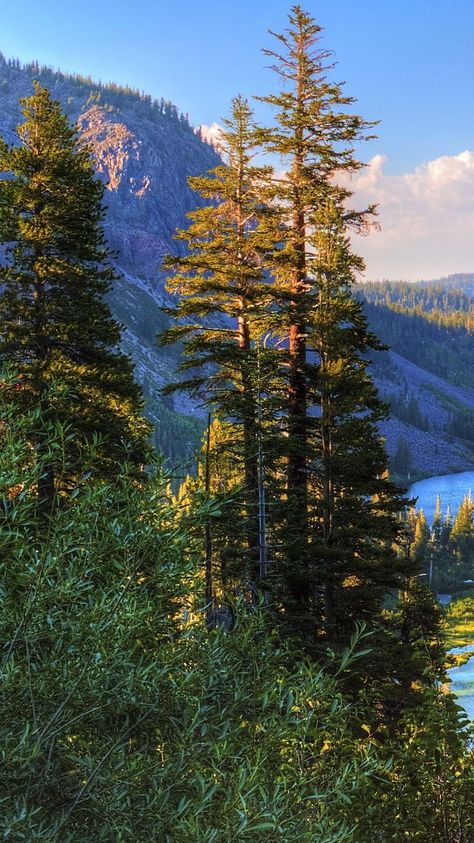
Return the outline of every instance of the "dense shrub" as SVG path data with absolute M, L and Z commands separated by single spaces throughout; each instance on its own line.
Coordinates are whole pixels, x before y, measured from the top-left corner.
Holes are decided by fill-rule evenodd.
M 300 657 L 296 643 L 271 629 L 271 611 L 236 604 L 234 631 L 206 630 L 201 611 L 202 578 L 193 561 L 186 517 L 177 518 L 166 478 L 158 472 L 140 485 L 126 470 L 113 486 L 82 477 L 67 503 L 62 501 L 53 520 L 36 515 L 34 474 L 24 433 L 29 419 L 16 421 L 4 414 L 0 460 L 0 632 L 2 665 L 0 703 L 0 743 L 3 761 L 0 783 L 0 822 L 4 840 L 85 843 L 144 841 L 223 843 L 232 840 L 360 843 L 411 840 L 469 841 L 472 828 L 469 805 L 474 797 L 468 752 L 453 709 L 436 691 L 425 691 L 419 710 L 402 716 L 397 734 L 389 736 L 376 716 L 376 728 L 343 693 L 340 678 L 357 670 L 370 643 L 355 635 L 349 649 L 321 665 Z M 192 512 L 194 534 L 206 514 L 205 506 Z

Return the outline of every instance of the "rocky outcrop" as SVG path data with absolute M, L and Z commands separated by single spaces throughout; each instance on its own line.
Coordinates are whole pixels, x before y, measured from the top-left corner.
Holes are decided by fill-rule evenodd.
M 164 256 L 180 247 L 173 239 L 176 228 L 186 226 L 186 214 L 198 205 L 198 199 L 187 183 L 188 176 L 201 174 L 216 166 L 220 160 L 213 147 L 203 141 L 171 103 L 152 99 L 137 92 L 66 75 L 33 65 L 22 67 L 16 62 L 8 62 L 0 55 L 0 133 L 8 142 L 15 142 L 14 126 L 21 120 L 19 98 L 31 94 L 34 79 L 49 88 L 53 96 L 60 101 L 71 122 L 76 123 L 81 138 L 91 149 L 97 172 L 106 185 L 104 200 L 106 207 L 105 230 L 110 246 L 116 254 L 117 269 L 122 276 L 110 297 L 111 308 L 125 328 L 123 344 L 135 361 L 137 378 L 144 386 L 148 412 L 156 424 L 156 441 L 173 457 L 194 447 L 201 430 L 200 411 L 184 394 L 163 401 L 159 394 L 160 387 L 174 378 L 177 362 L 177 350 L 157 348 L 156 335 L 167 323 L 160 308 L 167 300 L 161 267 Z M 188 423 L 172 412 L 190 414 Z M 176 434 L 180 428 L 187 443 Z M 169 434 L 170 425 L 175 431 L 174 437 Z

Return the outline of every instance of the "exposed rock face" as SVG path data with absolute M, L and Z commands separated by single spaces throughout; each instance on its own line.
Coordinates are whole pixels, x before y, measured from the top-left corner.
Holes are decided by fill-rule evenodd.
M 122 182 L 133 181 L 133 176 L 127 177 L 136 161 L 139 167 L 141 141 L 138 141 L 133 133 L 124 123 L 110 117 L 103 108 L 95 105 L 78 116 L 77 124 L 84 141 L 93 148 L 98 173 L 104 176 L 108 189 L 112 192 L 118 192 Z
M 186 213 L 196 206 L 197 198 L 187 185 L 188 176 L 204 172 L 217 164 L 219 160 L 213 149 L 201 141 L 185 122 L 168 118 L 159 121 L 142 118 L 138 120 L 133 114 L 111 112 L 98 105 L 94 105 L 79 114 L 77 122 L 82 137 L 92 148 L 98 172 L 107 184 L 106 202 L 108 206 L 106 229 L 112 247 L 119 252 L 119 265 L 127 271 L 149 280 L 160 277 L 160 268 L 163 255 L 177 248 L 172 239 L 176 228 L 185 225 Z

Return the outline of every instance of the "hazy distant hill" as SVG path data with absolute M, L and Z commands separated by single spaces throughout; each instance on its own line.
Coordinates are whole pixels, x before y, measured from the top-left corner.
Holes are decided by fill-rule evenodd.
M 20 120 L 18 98 L 31 92 L 33 79 L 37 79 L 51 90 L 94 151 L 98 172 L 108 185 L 106 231 L 112 248 L 118 252 L 117 265 L 123 276 L 111 295 L 111 307 L 125 328 L 124 346 L 136 363 L 136 373 L 146 392 L 148 413 L 156 425 L 156 443 L 174 460 L 192 453 L 200 434 L 202 424 L 186 396 L 162 399 L 157 392 L 161 386 L 172 379 L 179 358 L 177 349 L 158 349 L 155 335 L 167 322 L 159 307 L 165 302 L 164 281 L 160 266 L 163 255 L 179 247 L 172 237 L 177 226 L 186 225 L 186 213 L 198 203 L 187 183 L 187 176 L 205 172 L 220 161 L 214 149 L 202 140 L 171 102 L 154 100 L 133 90 L 97 83 L 90 79 L 65 75 L 34 64 L 23 67 L 16 61 L 6 61 L 0 53 L 0 134 L 14 142 L 14 127 Z M 382 426 L 390 453 L 395 456 L 394 468 L 405 468 L 406 455 L 400 454 L 400 440 L 409 442 L 410 473 L 435 474 L 474 467 L 474 435 L 471 422 L 474 405 L 474 363 L 473 336 L 462 322 L 472 314 L 474 274 L 411 285 L 384 282 L 361 287 L 372 327 L 378 335 L 392 346 L 392 352 L 376 356 L 374 371 L 381 393 L 392 403 L 393 419 Z

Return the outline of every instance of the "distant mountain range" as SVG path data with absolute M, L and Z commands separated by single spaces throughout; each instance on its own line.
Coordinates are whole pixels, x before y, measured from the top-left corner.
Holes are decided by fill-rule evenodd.
M 168 301 L 161 266 L 163 255 L 182 247 L 172 239 L 177 227 L 186 226 L 186 215 L 199 201 L 187 184 L 188 176 L 203 173 L 220 163 L 216 150 L 204 141 L 172 103 L 116 86 L 99 84 L 88 78 L 67 75 L 33 64 L 23 66 L 16 60 L 7 61 L 0 53 L 0 135 L 13 142 L 15 125 L 21 120 L 18 99 L 31 93 L 34 78 L 50 89 L 93 150 L 98 173 L 107 184 L 106 234 L 116 255 L 116 265 L 122 276 L 109 299 L 113 312 L 125 328 L 123 347 L 132 357 L 147 400 L 147 412 L 155 425 L 155 442 L 174 463 L 191 456 L 202 434 L 202 418 L 185 395 L 162 398 L 158 390 L 174 377 L 180 350 L 157 347 L 156 335 L 168 322 L 160 307 Z M 474 354 L 471 331 L 464 316 L 473 306 L 474 274 L 409 285 L 411 294 L 403 284 L 363 284 L 360 289 L 373 330 L 393 348 L 375 357 L 374 376 L 382 395 L 392 404 L 393 418 L 381 426 L 392 458 L 392 468 L 403 479 L 474 468 L 474 434 L 472 427 L 474 404 Z M 453 314 L 452 320 L 437 320 L 437 309 Z M 420 289 L 419 300 L 412 294 Z

